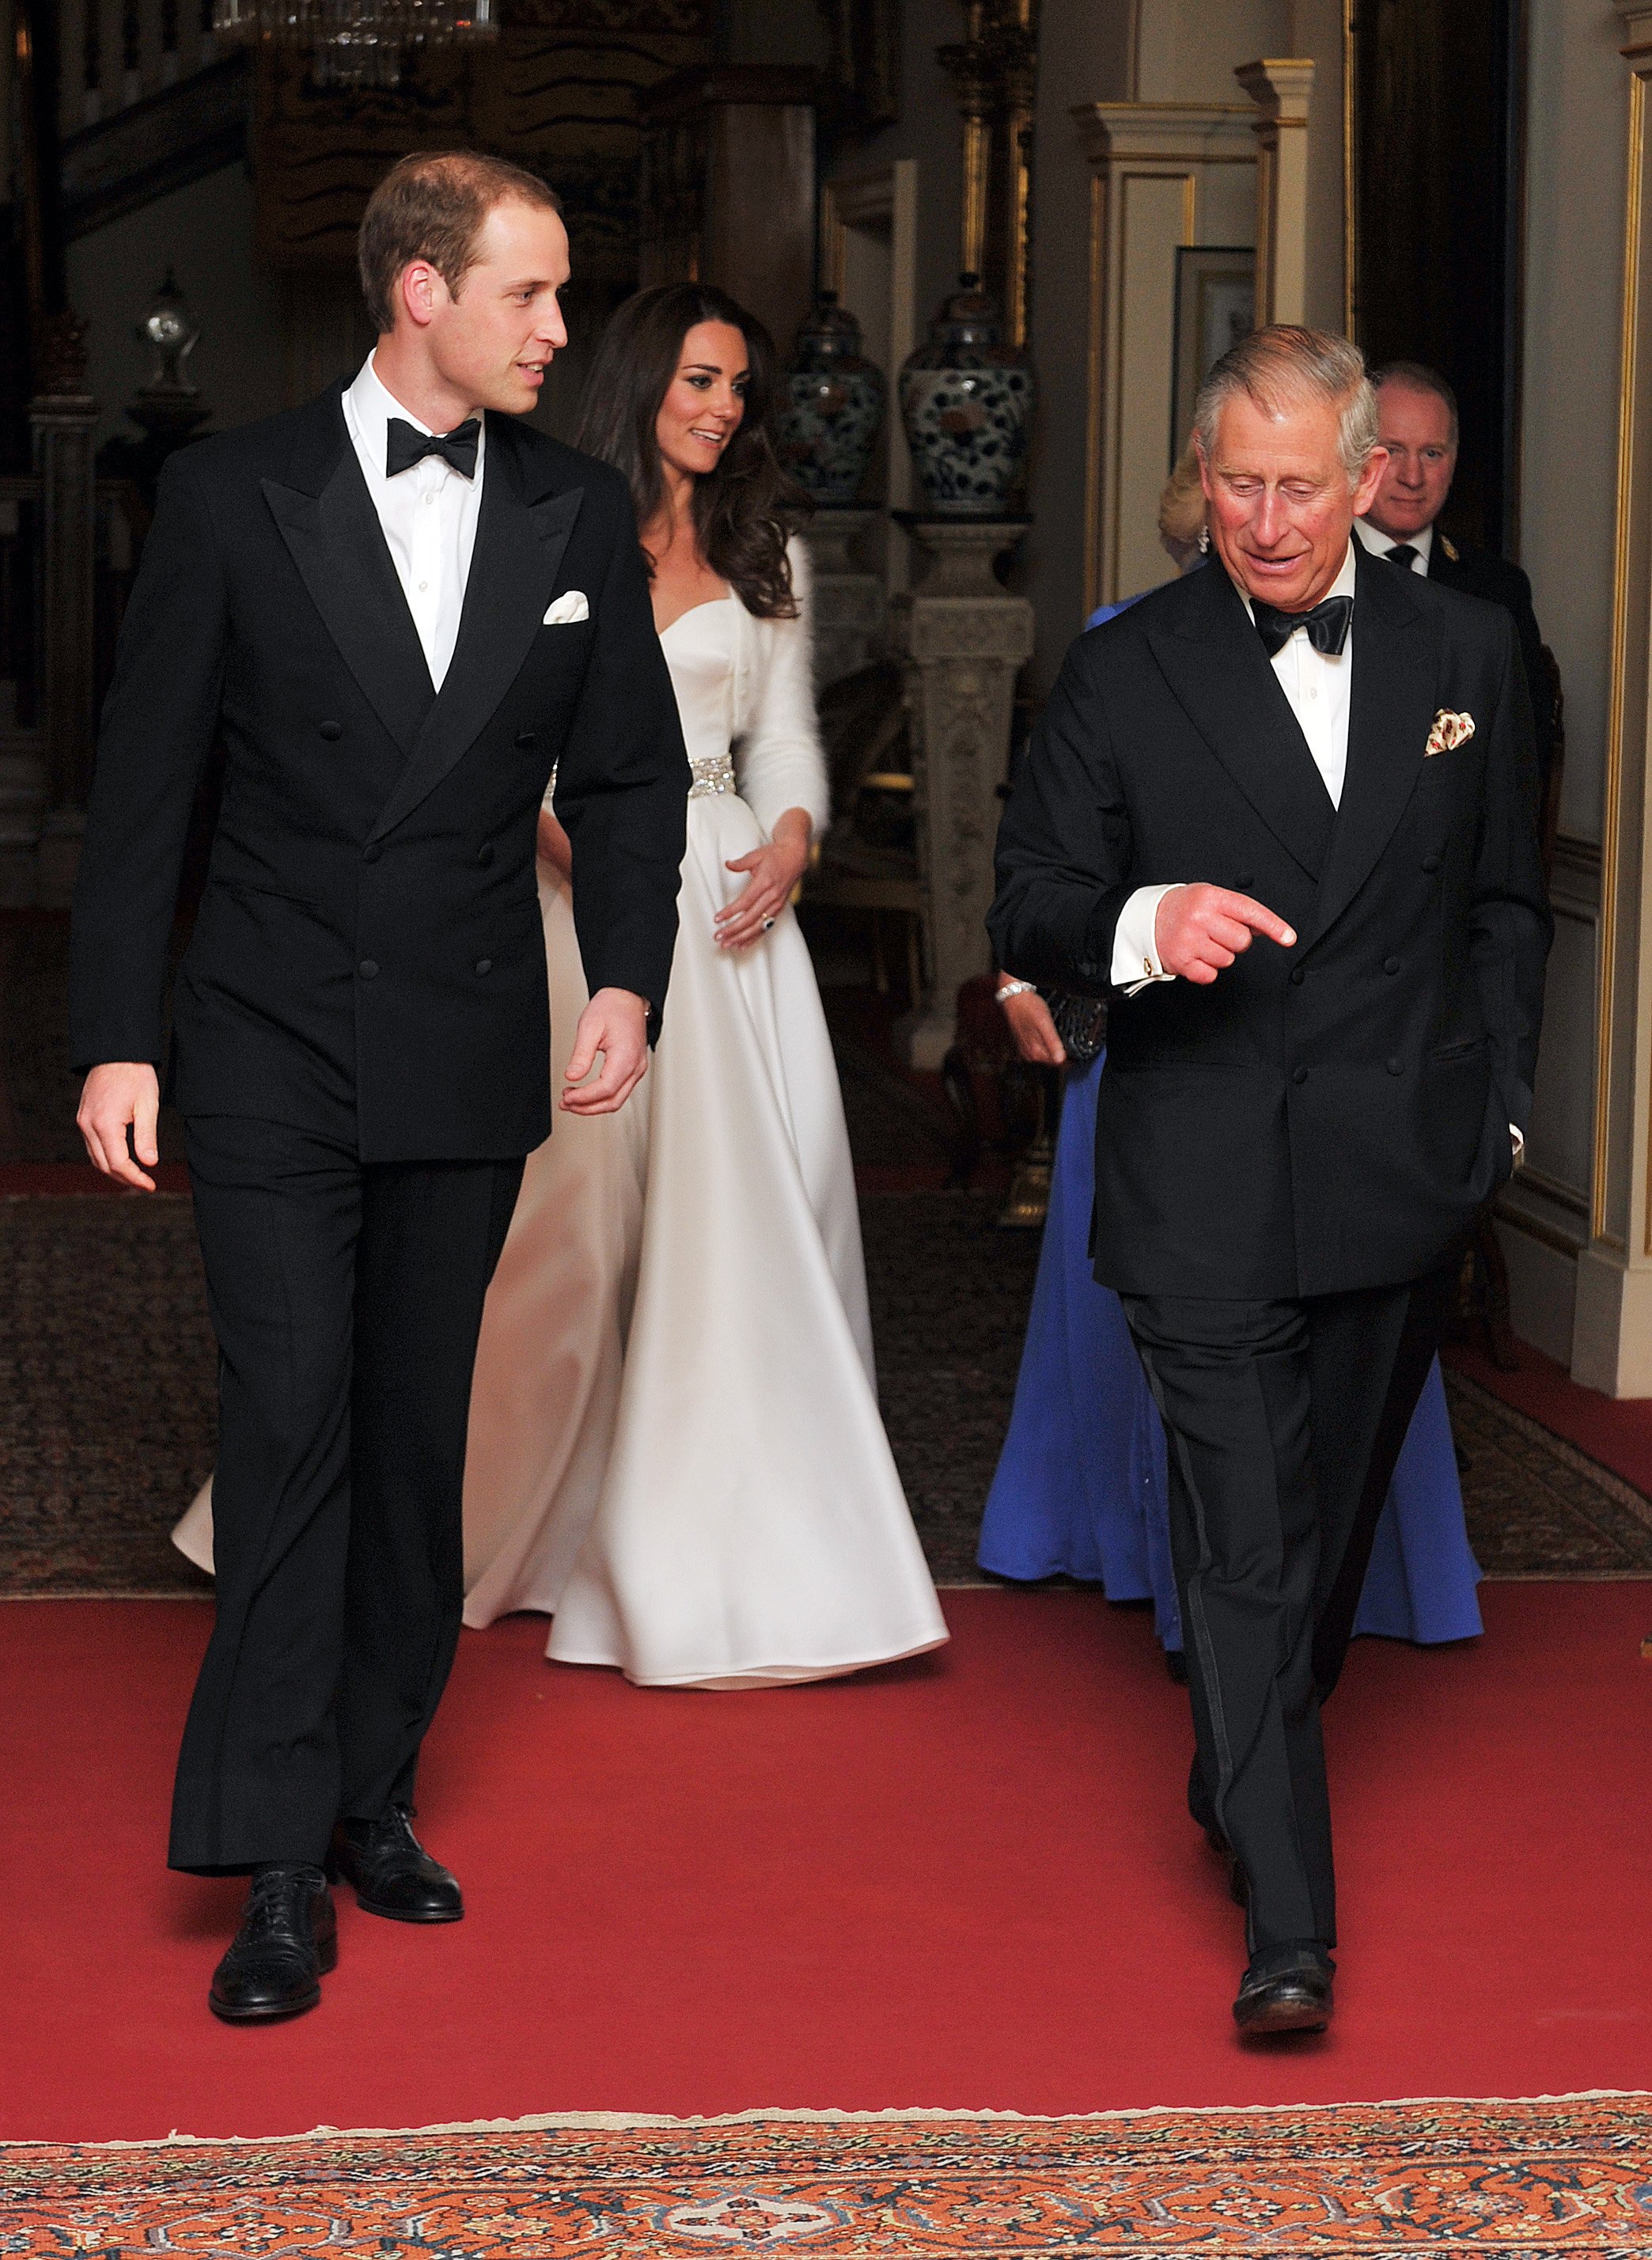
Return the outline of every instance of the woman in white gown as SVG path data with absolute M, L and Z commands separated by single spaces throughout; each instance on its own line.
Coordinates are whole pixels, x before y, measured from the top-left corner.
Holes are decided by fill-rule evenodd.
M 616 314 L 592 374 L 583 444 L 630 475 L 693 775 L 676 957 L 654 1070 L 617 1116 L 559 1114 L 554 1136 L 528 1160 L 521 1197 L 488 1301 L 475 1377 L 465 1493 L 467 1623 L 479 1627 L 513 1610 L 551 1614 L 550 1657 L 618 1667 L 640 1684 L 733 1688 L 826 1677 L 933 1649 L 948 1637 L 877 1411 L 858 1212 L 840 1091 L 813 971 L 789 900 L 829 809 L 812 691 L 805 560 L 779 516 L 784 490 L 764 425 L 774 358 L 765 333 L 722 293 L 683 284 L 639 294 Z M 585 991 L 571 914 L 566 840 L 548 805 L 541 832 L 540 890 L 552 994 L 552 1084 L 558 1091 Z M 210 1510 L 204 1496 L 175 1534 L 184 1551 L 210 1564 Z

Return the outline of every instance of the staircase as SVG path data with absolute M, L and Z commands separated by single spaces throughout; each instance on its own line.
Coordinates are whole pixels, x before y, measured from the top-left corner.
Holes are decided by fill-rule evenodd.
M 63 227 L 68 239 L 80 237 L 228 163 L 245 153 L 251 77 L 244 50 L 220 53 L 211 32 L 211 0 L 60 0 L 58 13 L 59 118 Z

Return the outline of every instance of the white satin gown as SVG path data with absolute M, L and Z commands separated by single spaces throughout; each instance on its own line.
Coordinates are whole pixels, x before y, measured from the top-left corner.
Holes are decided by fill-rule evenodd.
M 713 940 L 713 914 L 747 883 L 725 865 L 756 848 L 783 810 L 800 806 L 823 825 L 828 797 L 811 690 L 806 563 L 794 543 L 793 572 L 805 615 L 794 621 L 757 621 L 733 595 L 683 614 L 662 635 L 693 770 L 676 953 L 662 1033 L 644 1083 L 617 1116 L 557 1116 L 553 1137 L 527 1161 L 521 1196 L 487 1303 L 474 1382 L 465 1491 L 466 1623 L 481 1627 L 515 1610 L 551 1615 L 547 1655 L 561 1662 L 618 1667 L 639 1684 L 730 1689 L 832 1677 L 934 1649 L 948 1636 L 879 1416 L 854 1176 L 833 1058 L 807 948 L 790 909 L 749 951 L 727 953 Z M 552 1005 L 551 1087 L 559 1091 L 585 991 L 567 887 L 540 867 Z M 175 1534 L 184 1551 L 210 1566 L 210 1513 L 204 1494 Z

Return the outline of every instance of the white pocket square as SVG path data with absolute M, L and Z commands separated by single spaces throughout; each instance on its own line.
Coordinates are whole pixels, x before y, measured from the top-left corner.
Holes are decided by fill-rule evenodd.
M 1425 749 L 1426 757 L 1453 749 L 1475 735 L 1476 725 L 1470 713 L 1442 710 L 1437 712 Z
M 590 616 L 590 607 L 585 593 L 576 589 L 566 592 L 554 601 L 545 612 L 541 624 L 547 626 L 573 624 L 586 620 Z

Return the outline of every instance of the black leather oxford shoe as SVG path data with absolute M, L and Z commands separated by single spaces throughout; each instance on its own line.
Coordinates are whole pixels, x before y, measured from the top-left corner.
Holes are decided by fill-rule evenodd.
M 433 1858 L 419 1843 L 411 1826 L 412 1807 L 395 1802 L 375 1821 L 342 1820 L 336 1827 L 332 1847 L 333 1869 L 355 1888 L 359 1906 L 368 1913 L 398 1920 L 423 1923 L 453 1922 L 461 1919 L 464 1910 L 460 1886 L 453 1875 Z
M 1241 2033 L 1248 2037 L 1265 2037 L 1289 2033 L 1325 2031 L 1332 2020 L 1334 1963 L 1321 1947 L 1311 1944 L 1266 1949 L 1253 1956 L 1232 2011 Z
M 238 1934 L 217 1968 L 208 1997 L 212 2012 L 225 2021 L 263 2021 L 294 2016 L 314 2007 L 320 2001 L 320 1976 L 334 1969 L 337 1960 L 336 1914 L 323 1870 L 304 1863 L 268 1863 L 254 1868 Z

